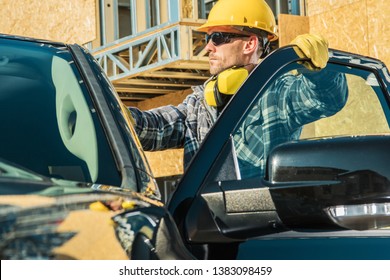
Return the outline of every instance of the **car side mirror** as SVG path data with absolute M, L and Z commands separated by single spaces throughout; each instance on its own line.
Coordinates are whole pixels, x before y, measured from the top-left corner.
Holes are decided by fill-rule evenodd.
M 269 183 L 270 191 L 278 213 L 284 224 L 290 228 L 331 228 L 338 227 L 359 230 L 384 228 L 390 226 L 390 168 L 390 156 L 390 135 L 376 136 L 342 137 L 316 140 L 297 141 L 283 144 L 275 148 L 270 155 L 268 163 L 267 179 Z

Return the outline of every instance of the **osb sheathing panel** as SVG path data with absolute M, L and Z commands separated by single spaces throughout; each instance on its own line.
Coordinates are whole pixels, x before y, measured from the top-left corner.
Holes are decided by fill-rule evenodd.
M 326 37 L 329 41 L 330 47 L 364 55 L 368 55 L 368 36 L 366 10 L 366 6 L 365 1 L 360 1 L 349 5 L 345 5 L 339 8 L 333 9 L 313 16 L 309 16 L 310 22 L 310 32 L 320 34 Z
M 137 103 L 137 108 L 141 109 L 142 110 L 146 110 L 151 109 L 170 104 L 176 106 L 181 103 L 182 103 L 188 94 L 192 93 L 192 92 L 193 91 L 190 89 L 181 91 L 175 92 L 173 92 L 168 94 L 153 98 L 144 100 Z
M 309 18 L 304 16 L 297 16 L 284 14 L 280 14 L 278 18 L 279 30 L 279 46 L 284 46 L 289 44 L 296 36 L 300 34 L 309 33 L 310 29 L 309 22 Z
M 91 41 L 96 38 L 96 17 L 95 0 L 68 0 L 64 1 L 52 0 L 0 0 L 0 33 L 12 34 L 58 41 L 83 44 Z
M 178 175 L 183 173 L 183 149 L 170 149 L 164 151 L 144 152 L 147 158 L 150 166 L 152 170 L 153 174 L 156 178 L 161 177 Z
M 390 66 L 390 29 L 387 27 L 390 20 L 390 7 L 387 0 L 365 0 L 355 1 L 349 0 L 340 1 L 318 0 L 308 0 L 307 5 L 307 10 L 310 22 L 310 32 L 322 34 L 328 38 L 331 47 L 377 58 L 383 61 L 386 65 Z
M 319 14 L 345 6 L 352 4 L 353 3 L 360 2 L 363 0 L 306 0 L 307 14 L 309 16 L 311 16 Z
M 380 59 L 390 68 L 390 30 L 389 26 L 390 22 L 390 5 L 388 0 L 367 0 L 367 7 L 368 29 L 369 56 L 375 57 Z

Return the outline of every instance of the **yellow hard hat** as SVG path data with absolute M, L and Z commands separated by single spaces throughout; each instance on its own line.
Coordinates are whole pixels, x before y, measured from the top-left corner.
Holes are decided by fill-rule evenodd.
M 274 14 L 268 4 L 263 0 L 246 0 L 242 1 L 234 0 L 219 0 L 213 7 L 210 12 L 207 22 L 198 28 L 197 30 L 201 32 L 208 32 L 208 28 L 219 26 L 233 26 L 244 27 L 244 30 L 254 33 L 260 33 L 257 31 L 263 31 L 267 32 L 269 41 L 273 41 L 277 40 L 278 36 L 276 32 L 277 30 Z

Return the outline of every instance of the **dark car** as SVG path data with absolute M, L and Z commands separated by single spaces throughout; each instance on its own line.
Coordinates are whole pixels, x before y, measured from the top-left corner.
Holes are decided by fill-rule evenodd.
M 0 91 L 2 122 L 0 155 L 3 159 L 0 181 L 0 222 L 1 238 L 0 247 L 2 259 L 68 258 L 77 259 L 186 259 L 390 259 L 390 98 L 389 94 L 390 74 L 383 63 L 375 59 L 331 49 L 327 67 L 321 71 L 308 71 L 291 46 L 277 49 L 258 65 L 228 104 L 209 133 L 168 201 L 163 205 L 128 116 L 107 79 L 90 54 L 78 46 L 2 36 L 0 40 Z M 324 80 L 325 74 L 339 75 L 346 84 L 342 91 L 335 93 L 346 97 L 346 102 L 331 117 L 322 117 L 299 130 L 297 139 L 277 145 L 264 160 L 265 170 L 249 177 L 242 176 L 235 146 L 235 137 L 266 91 L 286 74 Z

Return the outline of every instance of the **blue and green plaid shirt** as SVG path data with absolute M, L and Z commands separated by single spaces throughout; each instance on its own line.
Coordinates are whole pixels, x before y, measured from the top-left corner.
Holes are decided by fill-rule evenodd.
M 300 75 L 294 75 L 289 73 L 284 75 L 273 83 L 249 112 L 241 126 L 234 135 L 236 153 L 240 161 L 242 177 L 248 177 L 255 169 L 258 175 L 262 175 L 266 158 L 270 150 L 277 145 L 290 140 L 298 139 L 303 125 L 324 117 L 331 116 L 340 110 L 345 104 L 347 97 L 347 85 L 344 75 L 327 73 L 322 74 L 320 82 L 314 79 L 317 75 L 310 78 Z M 136 122 L 136 130 L 144 150 L 149 151 L 154 151 L 172 148 L 184 148 L 184 167 L 186 167 L 204 139 L 206 135 L 217 119 L 217 110 L 205 103 L 203 92 L 203 86 L 197 86 L 193 88 L 193 93 L 187 96 L 183 102 L 177 106 L 165 106 L 145 111 L 133 107 L 129 108 Z

